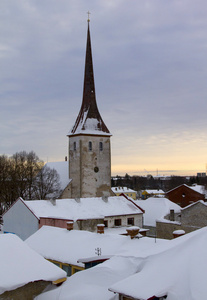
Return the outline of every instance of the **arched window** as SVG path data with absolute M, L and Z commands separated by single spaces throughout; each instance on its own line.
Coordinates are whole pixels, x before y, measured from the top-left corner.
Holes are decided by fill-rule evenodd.
M 74 141 L 73 146 L 74 151 L 76 151 L 76 141 L 75 143 Z
M 89 151 L 92 151 L 92 142 L 90 140 L 88 145 Z
M 99 150 L 102 151 L 103 151 L 103 142 L 100 142 L 99 145 Z

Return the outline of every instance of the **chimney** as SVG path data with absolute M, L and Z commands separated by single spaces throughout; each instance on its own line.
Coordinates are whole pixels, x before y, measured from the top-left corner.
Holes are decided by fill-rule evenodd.
M 69 231 L 73 230 L 74 221 L 73 223 L 73 221 L 69 221 L 68 223 L 67 221 L 67 230 Z
M 56 199 L 50 199 L 51 204 L 54 206 L 56 205 Z
M 174 209 L 171 209 L 170 212 L 170 221 L 175 221 L 175 216 Z
M 107 203 L 108 201 L 108 196 L 102 196 L 102 200 Z
M 133 226 L 126 229 L 128 235 L 130 235 L 131 239 L 135 239 L 134 238 L 139 232 L 140 228 L 136 226 Z
M 174 239 L 183 235 L 185 235 L 185 231 L 183 230 L 175 230 L 173 233 L 173 237 Z
M 102 234 L 104 234 L 104 229 L 105 225 L 103 224 L 97 224 L 97 233 Z

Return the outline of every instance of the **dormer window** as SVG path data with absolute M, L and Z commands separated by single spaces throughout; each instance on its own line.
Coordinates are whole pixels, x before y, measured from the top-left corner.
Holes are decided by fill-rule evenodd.
M 74 141 L 73 146 L 74 151 L 76 151 L 76 141 L 75 143 Z
M 92 151 L 92 142 L 90 140 L 88 146 L 89 151 Z
M 102 151 L 103 151 L 103 142 L 100 142 L 99 145 L 99 150 Z

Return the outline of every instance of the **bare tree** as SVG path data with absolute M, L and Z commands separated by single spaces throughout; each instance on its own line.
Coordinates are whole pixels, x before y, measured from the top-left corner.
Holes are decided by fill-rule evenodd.
M 13 156 L 9 157 L 5 155 L 0 155 L 0 214 L 9 207 L 19 197 L 30 200 L 35 198 L 38 199 L 45 199 L 57 196 L 60 192 L 60 185 L 59 176 L 55 170 L 47 167 L 43 167 L 43 161 L 32 151 L 28 153 L 26 151 L 22 151 L 14 154 Z
M 55 169 L 52 169 L 46 166 L 44 166 L 40 171 L 36 177 L 33 183 L 33 187 L 32 198 L 35 199 L 45 199 L 58 198 L 61 192 L 59 175 Z

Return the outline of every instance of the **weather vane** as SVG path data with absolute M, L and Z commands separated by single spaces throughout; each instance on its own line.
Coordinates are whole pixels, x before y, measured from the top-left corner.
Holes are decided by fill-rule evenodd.
M 90 14 L 91 14 L 88 10 L 87 15 L 88 13 L 88 20 L 86 21 L 90 22 Z

